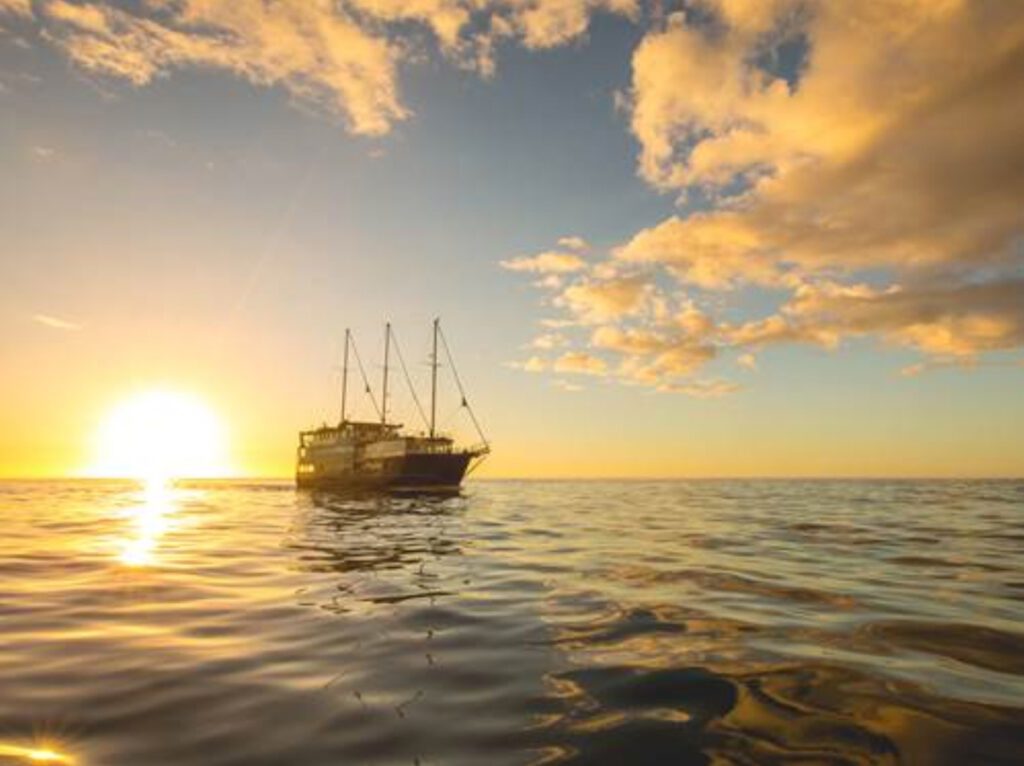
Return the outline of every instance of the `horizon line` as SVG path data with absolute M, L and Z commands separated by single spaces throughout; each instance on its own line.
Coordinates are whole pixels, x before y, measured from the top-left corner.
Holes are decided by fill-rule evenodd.
M 581 475 L 532 476 L 528 475 L 492 476 L 467 478 L 467 483 L 512 481 L 591 482 L 611 481 L 628 482 L 646 482 L 752 480 L 807 481 L 963 481 L 968 480 L 991 481 L 1024 481 L 1024 475 L 992 474 L 976 475 L 896 474 L 709 474 L 705 475 L 611 475 L 603 476 Z M 32 476 L 0 475 L 0 482 L 61 481 L 102 482 L 147 482 L 146 477 L 120 476 L 94 476 L 66 474 Z M 257 481 L 294 482 L 294 475 L 235 475 L 220 476 L 190 476 L 168 477 L 168 481 L 209 482 L 252 482 Z

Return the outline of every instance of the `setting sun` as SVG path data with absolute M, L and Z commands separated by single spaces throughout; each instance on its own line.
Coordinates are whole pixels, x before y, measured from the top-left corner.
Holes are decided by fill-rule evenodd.
M 189 477 L 194 478 L 223 477 L 232 473 L 227 456 L 225 431 L 219 418 L 201 399 L 189 394 L 171 391 L 148 391 L 133 396 L 120 404 L 106 415 L 96 435 L 95 458 L 87 473 L 91 476 L 140 478 L 148 480 Z

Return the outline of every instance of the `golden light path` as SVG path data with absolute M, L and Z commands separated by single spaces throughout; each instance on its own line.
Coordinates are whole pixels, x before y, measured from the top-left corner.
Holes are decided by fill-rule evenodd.
M 71 764 L 76 762 L 72 756 L 53 749 L 49 746 L 40 744 L 32 746 L 26 746 L 4 743 L 0 743 L 0 757 L 7 758 L 18 758 L 30 763 Z
M 229 476 L 232 472 L 227 456 L 225 431 L 219 418 L 201 399 L 191 394 L 168 390 L 153 390 L 136 394 L 115 407 L 103 420 L 96 437 L 94 462 L 85 473 L 95 477 L 136 478 L 151 484 L 162 483 L 173 478 L 204 478 Z
M 134 528 L 124 541 L 119 558 L 123 564 L 134 567 L 142 567 L 154 564 L 156 557 L 156 548 L 161 538 L 171 526 L 171 518 L 174 508 L 171 495 L 174 489 L 165 481 L 152 479 L 147 481 L 144 488 L 143 503 L 131 509 L 130 516 Z

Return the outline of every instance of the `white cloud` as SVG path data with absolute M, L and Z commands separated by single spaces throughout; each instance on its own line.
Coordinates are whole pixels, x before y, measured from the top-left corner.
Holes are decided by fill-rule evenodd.
M 585 252 L 589 249 L 589 245 L 586 240 L 578 236 L 566 236 L 558 239 L 557 244 L 560 246 L 576 252 Z

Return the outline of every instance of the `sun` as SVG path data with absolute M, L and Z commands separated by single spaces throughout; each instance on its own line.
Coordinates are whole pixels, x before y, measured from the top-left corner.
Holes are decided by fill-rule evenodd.
M 176 478 L 199 478 L 222 477 L 232 474 L 227 456 L 225 429 L 214 411 L 199 398 L 191 394 L 165 390 L 152 390 L 133 395 L 112 409 L 103 420 L 96 434 L 94 464 L 86 471 L 90 476 L 136 478 L 152 482 Z

